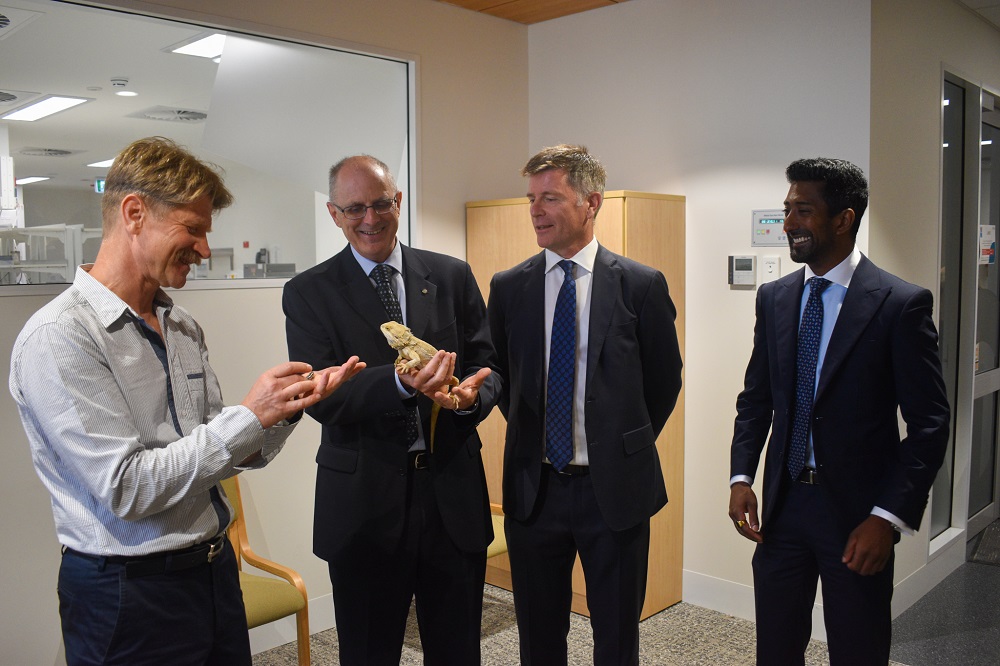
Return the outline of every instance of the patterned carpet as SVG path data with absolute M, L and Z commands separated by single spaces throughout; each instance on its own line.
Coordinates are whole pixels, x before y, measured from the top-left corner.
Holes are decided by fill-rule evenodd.
M 642 622 L 640 626 L 640 660 L 642 664 L 652 666 L 743 666 L 753 663 L 755 646 L 754 627 L 752 622 L 681 602 Z M 511 592 L 487 585 L 485 589 L 482 630 L 482 663 L 486 666 L 510 666 L 518 663 L 518 640 Z M 588 617 L 573 614 L 571 618 L 569 665 L 592 665 L 592 641 Z M 313 665 L 338 665 L 336 629 L 331 629 L 312 636 L 311 647 Z M 293 666 L 296 662 L 295 644 L 291 643 L 256 655 L 253 661 L 254 666 Z M 421 666 L 422 656 L 414 614 L 411 610 L 400 666 Z M 825 665 L 829 663 L 825 642 L 811 641 L 806 656 L 806 666 Z

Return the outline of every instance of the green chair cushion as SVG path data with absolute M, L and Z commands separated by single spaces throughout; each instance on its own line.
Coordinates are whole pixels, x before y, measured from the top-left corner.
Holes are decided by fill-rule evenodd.
M 305 607 L 306 603 L 299 591 L 288 582 L 280 579 L 254 575 L 241 571 L 239 575 L 246 611 L 248 627 L 252 628 L 263 625 L 293 614 Z

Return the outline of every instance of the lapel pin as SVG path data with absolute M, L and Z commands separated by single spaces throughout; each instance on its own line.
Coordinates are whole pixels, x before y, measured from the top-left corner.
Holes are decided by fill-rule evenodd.
M 425 288 L 421 290 L 421 293 L 425 295 L 428 293 L 428 290 Z

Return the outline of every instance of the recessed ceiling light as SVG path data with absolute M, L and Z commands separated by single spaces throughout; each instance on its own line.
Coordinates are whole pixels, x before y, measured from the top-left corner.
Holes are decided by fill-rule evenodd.
M 70 97 L 50 95 L 34 103 L 0 117 L 4 120 L 12 120 L 33 121 L 93 100 L 86 98 Z
M 138 96 L 138 92 L 127 90 L 122 90 L 115 93 L 117 96 L 128 97 L 133 97 Z
M 85 165 L 91 167 L 103 168 L 107 168 L 111 166 L 115 158 L 111 158 L 106 160 L 92 163 Z
M 214 33 L 169 48 L 170 52 L 201 57 L 212 59 L 220 57 L 223 53 L 226 36 L 220 33 Z
M 26 177 L 24 178 L 16 179 L 15 184 L 20 186 L 43 181 L 51 179 L 48 177 Z

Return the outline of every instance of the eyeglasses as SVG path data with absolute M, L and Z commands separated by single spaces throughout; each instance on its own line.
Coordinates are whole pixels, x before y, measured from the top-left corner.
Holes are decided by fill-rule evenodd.
M 357 204 L 342 208 L 331 201 L 330 203 L 348 219 L 353 220 L 359 220 L 365 217 L 369 208 L 373 209 L 377 215 L 385 215 L 394 209 L 396 203 L 394 199 L 384 199 L 377 201 L 371 205 Z

